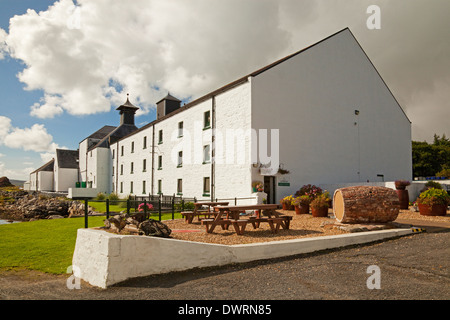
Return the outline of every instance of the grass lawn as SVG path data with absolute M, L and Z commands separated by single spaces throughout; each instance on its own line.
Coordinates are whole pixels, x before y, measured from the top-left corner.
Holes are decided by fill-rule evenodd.
M 27 269 L 40 271 L 48 273 L 59 274 L 66 273 L 67 269 L 72 263 L 72 259 L 76 241 L 77 229 L 84 228 L 84 218 L 71 218 L 69 219 L 39 220 L 37 221 L 0 225 L 0 269 Z M 88 224 L 89 227 L 96 227 L 103 226 L 104 216 L 93 217 L 89 217 Z M 172 213 L 162 215 L 162 220 L 168 219 L 172 219 Z M 176 213 L 174 218 L 181 218 L 180 214 Z M 157 220 L 158 216 L 152 215 L 152 218 Z

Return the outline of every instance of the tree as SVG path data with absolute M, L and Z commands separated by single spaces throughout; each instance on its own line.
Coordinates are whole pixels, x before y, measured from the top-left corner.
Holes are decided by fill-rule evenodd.
M 450 167 L 450 139 L 446 138 L 445 134 L 441 137 L 435 134 L 433 144 L 430 144 L 426 142 L 421 142 L 413 141 L 412 144 L 413 176 L 415 177 L 424 176 L 435 176 L 442 171 Z

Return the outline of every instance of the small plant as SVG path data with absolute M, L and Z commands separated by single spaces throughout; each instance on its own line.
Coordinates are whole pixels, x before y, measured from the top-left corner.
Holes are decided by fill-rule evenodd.
M 312 203 L 310 204 L 312 208 L 328 208 L 330 205 L 330 199 L 328 193 L 323 193 L 319 195 L 316 198 L 310 202 Z
M 440 183 L 433 181 L 428 181 L 425 185 L 423 189 L 422 188 L 421 193 L 425 192 L 427 190 L 432 188 L 437 189 L 443 189 L 442 185 Z
M 309 184 L 307 185 L 303 185 L 295 194 L 296 197 L 304 195 L 306 195 L 310 196 L 311 200 L 315 199 L 317 196 L 323 193 L 323 191 L 321 188 L 314 185 Z
M 411 184 L 411 182 L 406 180 L 397 180 L 396 179 L 395 184 L 396 189 L 404 189 Z
M 431 188 L 421 193 L 417 199 L 416 203 L 430 206 L 437 205 L 449 205 L 450 203 L 450 197 L 446 191 L 442 189 Z
M 256 185 L 256 188 L 258 192 L 263 192 L 264 190 L 263 184 L 261 183 L 260 183 Z
M 294 199 L 292 202 L 293 205 L 296 206 L 302 206 L 309 205 L 311 203 L 311 199 L 310 196 L 306 195 L 302 195 L 295 198 Z
M 146 207 L 147 207 L 147 211 L 149 211 L 153 209 L 153 205 L 149 203 L 141 203 L 140 205 L 139 203 L 138 210 L 140 212 L 144 212 L 145 208 Z
M 96 200 L 102 201 L 106 199 L 106 197 L 104 193 L 101 192 L 97 194 Z
M 115 193 L 111 193 L 108 197 L 109 200 L 111 205 L 117 205 L 119 201 L 119 196 Z
M 293 197 L 292 195 L 285 197 L 279 201 L 283 205 L 283 209 L 286 210 L 294 210 L 292 202 L 294 198 Z

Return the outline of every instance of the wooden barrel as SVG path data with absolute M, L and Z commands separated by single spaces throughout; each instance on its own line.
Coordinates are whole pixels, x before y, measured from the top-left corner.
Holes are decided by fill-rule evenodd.
M 337 189 L 334 193 L 333 200 L 333 212 L 338 222 L 343 223 L 384 223 L 393 221 L 397 218 L 399 211 L 399 199 L 395 190 L 385 187 L 363 186 L 355 186 Z

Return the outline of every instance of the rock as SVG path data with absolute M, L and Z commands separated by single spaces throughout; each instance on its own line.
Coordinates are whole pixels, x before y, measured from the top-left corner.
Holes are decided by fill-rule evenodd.
M 51 215 L 46 219 L 64 219 L 64 217 L 60 215 Z
M 139 230 L 144 234 L 148 236 L 152 236 L 159 237 L 169 238 L 171 233 L 171 229 L 168 226 L 161 222 L 151 219 L 149 219 L 139 224 Z
M 6 176 L 0 178 L 0 187 L 8 187 L 13 186 L 13 185 Z

